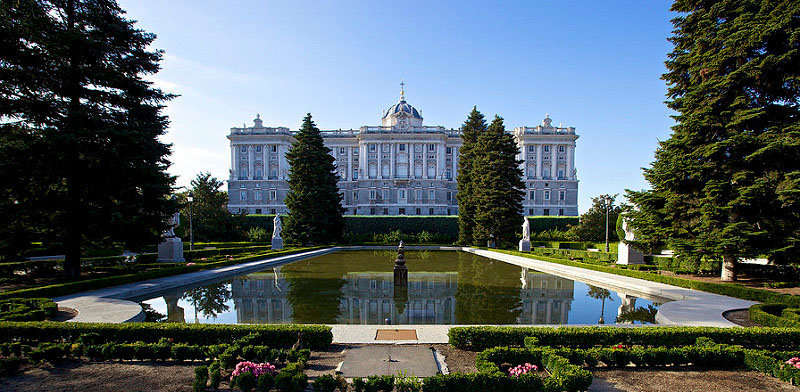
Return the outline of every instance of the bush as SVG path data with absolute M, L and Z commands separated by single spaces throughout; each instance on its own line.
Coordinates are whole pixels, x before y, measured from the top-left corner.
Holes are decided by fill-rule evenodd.
M 239 388 L 243 392 L 250 392 L 256 387 L 257 383 L 257 379 L 251 372 L 246 372 L 232 378 L 231 382 L 232 386 Z
M 339 386 L 339 381 L 332 375 L 327 374 L 319 377 L 313 382 L 312 386 L 313 392 L 332 392 L 336 390 Z
M 693 345 L 698 337 L 704 336 L 725 344 L 737 344 L 750 348 L 772 349 L 793 348 L 800 346 L 800 329 L 778 328 L 746 328 L 684 327 L 657 327 L 635 328 L 613 327 L 514 327 L 485 326 L 481 327 L 455 327 L 450 329 L 448 333 L 450 344 L 461 349 L 478 350 L 501 346 L 524 346 L 526 337 L 535 337 L 541 346 L 576 347 L 610 346 L 615 344 L 653 346 L 672 345 Z
M 762 326 L 775 327 L 788 327 L 795 328 L 800 327 L 800 318 L 797 313 L 800 309 L 794 308 L 790 308 L 784 304 L 757 304 L 749 307 L 749 319 L 754 322 Z
M 268 234 L 265 228 L 261 227 L 250 227 L 247 232 L 247 237 L 249 241 L 256 242 L 263 242 L 267 240 Z
M 275 385 L 279 392 L 300 392 L 304 391 L 308 384 L 307 377 L 302 370 L 302 365 L 296 362 L 289 364 L 278 373 L 275 378 Z
M 54 317 L 58 310 L 58 305 L 49 298 L 11 298 L 0 300 L 0 321 L 40 321 Z
M 209 368 L 209 383 L 212 389 L 217 390 L 219 387 L 221 380 L 221 370 L 219 362 L 213 362 Z
M 19 322 L 0 322 L 0 341 L 13 341 L 17 340 L 37 342 L 58 341 L 76 341 L 82 334 L 95 333 L 102 336 L 104 341 L 120 343 L 134 342 L 142 340 L 151 342 L 161 337 L 171 339 L 176 343 L 182 343 L 190 345 L 203 345 L 225 343 L 233 343 L 238 339 L 253 334 L 258 342 L 274 348 L 291 347 L 297 340 L 299 334 L 302 346 L 314 350 L 325 349 L 331 344 L 332 338 L 331 327 L 316 325 L 248 325 L 153 323 L 125 323 L 121 324 L 99 323 Z
M 365 392 L 392 392 L 394 387 L 394 377 L 390 375 L 384 375 L 382 376 L 369 376 L 365 383 Z
M 259 392 L 269 392 L 272 387 L 274 386 L 275 382 L 275 376 L 268 373 L 260 375 L 257 379 L 256 390 Z
M 205 390 L 209 375 L 207 366 L 199 366 L 194 369 L 195 375 L 193 386 L 193 392 L 200 392 Z

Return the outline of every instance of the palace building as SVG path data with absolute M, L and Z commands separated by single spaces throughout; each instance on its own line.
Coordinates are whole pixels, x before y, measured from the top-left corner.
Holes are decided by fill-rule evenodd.
M 383 113 L 380 126 L 363 126 L 358 129 L 321 131 L 326 144 L 335 160 L 346 215 L 454 215 L 458 213 L 457 192 L 458 161 L 461 144 L 460 130 L 424 125 L 420 112 L 406 101 L 405 92 L 401 89 L 400 99 Z M 287 212 L 284 202 L 288 189 L 288 164 L 285 156 L 294 141 L 293 132 L 286 127 L 265 127 L 260 116 L 256 116 L 253 127 L 230 128 L 231 167 L 229 182 L 229 211 L 236 213 L 270 214 Z M 574 165 L 574 154 L 577 137 L 574 127 L 554 127 L 549 115 L 536 127 L 517 127 L 512 132 L 519 146 L 525 184 L 524 214 L 578 216 L 578 182 Z

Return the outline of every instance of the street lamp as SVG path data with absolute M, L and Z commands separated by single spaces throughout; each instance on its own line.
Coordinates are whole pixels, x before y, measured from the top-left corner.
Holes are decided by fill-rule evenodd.
M 608 254 L 609 250 L 609 239 L 608 241 L 609 233 L 609 210 L 611 202 L 610 198 L 605 198 L 606 204 L 606 212 L 605 233 L 605 250 Z M 602 316 L 601 319 L 602 321 Z
M 189 204 L 189 219 L 190 241 L 190 251 L 193 250 L 193 236 L 192 217 L 192 213 L 193 193 L 189 191 L 187 198 L 187 200 Z

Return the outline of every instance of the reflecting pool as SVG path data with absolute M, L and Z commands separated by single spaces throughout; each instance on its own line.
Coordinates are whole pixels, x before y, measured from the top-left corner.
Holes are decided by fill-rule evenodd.
M 408 272 L 407 287 L 396 287 L 393 278 L 395 251 L 340 251 L 197 287 L 185 287 L 166 291 L 153 298 L 139 299 L 148 306 L 151 319 L 160 321 L 214 323 L 316 323 L 339 324 L 576 324 L 653 323 L 658 305 L 666 301 L 658 298 L 638 298 L 626 293 L 606 289 L 463 252 L 449 251 L 407 251 L 405 255 Z

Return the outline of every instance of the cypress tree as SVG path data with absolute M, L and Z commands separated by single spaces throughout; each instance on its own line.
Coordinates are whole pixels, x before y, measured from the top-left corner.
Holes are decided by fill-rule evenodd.
M 27 135 L 16 139 L 28 141 L 34 149 L 16 150 L 34 157 L 37 163 L 27 168 L 29 185 L 27 189 L 15 189 L 5 182 L 6 193 L 19 202 L 19 208 L 37 208 L 37 215 L 48 217 L 42 229 L 47 244 L 61 243 L 66 256 L 63 270 L 70 278 L 80 275 L 81 250 L 88 244 L 99 246 L 120 243 L 132 250 L 156 243 L 168 217 L 177 209 L 177 203 L 167 197 L 173 190 L 174 178 L 166 173 L 170 148 L 159 141 L 169 123 L 162 106 L 173 97 L 157 89 L 145 77 L 159 72 L 162 51 L 149 49 L 156 36 L 138 29 L 114 0 L 74 0 L 66 1 L 20 0 L 0 2 L 0 133 L 9 134 L 12 128 Z M 23 162 L 31 160 L 5 148 L 0 161 Z
M 304 119 L 300 130 L 295 136 L 296 141 L 286 155 L 290 167 L 289 174 L 289 193 L 284 201 L 290 213 L 285 219 L 285 231 L 288 241 L 302 244 L 317 243 L 331 243 L 341 240 L 344 225 L 342 201 L 342 197 L 337 186 L 338 176 L 335 171 L 334 160 L 330 149 L 325 146 L 320 132 L 309 113 Z
M 523 222 L 522 209 L 522 201 L 524 197 L 522 176 L 521 161 L 516 159 L 519 150 L 513 136 L 505 131 L 502 117 L 496 116 L 486 131 L 480 134 L 477 139 L 477 146 L 481 147 L 475 150 L 472 172 L 473 190 L 473 199 L 475 203 L 475 224 L 473 234 L 473 244 L 484 244 L 493 235 L 498 246 L 509 246 L 515 242 Z
M 474 106 L 467 119 L 462 127 L 462 145 L 459 150 L 459 167 L 457 179 L 457 196 L 459 208 L 459 231 L 458 244 L 467 245 L 473 244 L 473 228 L 475 224 L 475 209 L 473 180 L 472 173 L 478 135 L 485 131 L 487 127 L 484 117 Z
M 676 112 L 672 136 L 659 144 L 654 163 L 644 173 L 653 190 L 628 193 L 637 208 L 632 214 L 634 228 L 644 241 L 655 242 L 654 235 L 664 235 L 663 241 L 683 256 L 718 260 L 722 261 L 722 280 L 735 280 L 738 259 L 766 254 L 772 261 L 780 263 L 795 259 L 799 255 L 800 213 L 797 196 L 800 191 L 800 45 L 800 3 L 796 1 L 750 0 L 705 1 L 681 0 L 673 3 L 672 10 L 680 15 L 672 20 L 675 28 L 670 39 L 674 47 L 667 60 L 668 107 Z M 659 223 L 667 227 L 656 228 Z

